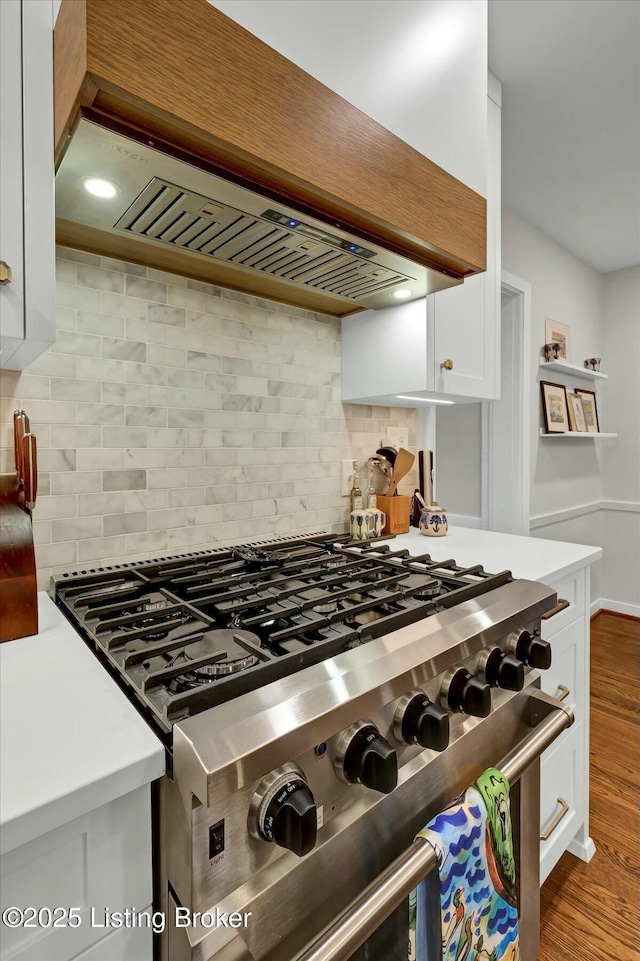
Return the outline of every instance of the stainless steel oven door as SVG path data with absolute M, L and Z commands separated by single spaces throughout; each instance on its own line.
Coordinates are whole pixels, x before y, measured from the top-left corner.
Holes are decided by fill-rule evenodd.
M 520 915 L 520 945 L 522 961 L 537 961 L 539 924 L 539 756 L 574 719 L 569 708 L 531 686 L 511 700 L 508 717 L 503 710 L 484 720 L 439 756 L 424 763 L 393 792 L 286 872 L 277 869 L 278 861 L 269 876 L 224 900 L 224 910 L 251 911 L 251 922 L 244 931 L 223 939 L 218 932 L 190 930 L 184 961 L 397 961 L 406 961 L 408 949 L 408 895 L 419 882 L 436 871 L 435 853 L 427 841 L 413 839 L 422 826 L 456 797 L 487 767 L 495 766 L 502 770 L 512 786 L 512 808 Z M 180 953 L 167 961 L 183 961 Z
M 375 959 L 406 959 L 406 941 L 402 944 L 404 931 L 402 917 L 406 912 L 406 900 L 410 891 L 437 868 L 434 850 L 423 838 L 418 838 L 310 945 L 297 955 L 295 961 L 367 961 Z M 571 713 L 559 703 L 537 692 L 530 695 L 529 704 L 532 710 L 533 731 L 524 741 L 496 764 L 512 785 L 512 814 L 514 827 L 520 910 L 521 961 L 536 961 L 538 953 L 539 915 L 539 759 L 541 754 L 573 719 Z

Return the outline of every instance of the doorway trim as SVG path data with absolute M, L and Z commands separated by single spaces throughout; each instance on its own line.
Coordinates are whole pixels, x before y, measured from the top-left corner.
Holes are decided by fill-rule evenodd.
M 499 401 L 488 401 L 482 403 L 482 476 L 481 480 L 482 524 L 484 528 L 529 536 L 530 531 L 531 447 L 531 284 L 508 272 L 501 271 L 501 331 L 506 323 L 510 324 L 508 357 L 502 350 L 500 369 L 501 397 Z M 501 345 L 505 340 L 501 333 Z

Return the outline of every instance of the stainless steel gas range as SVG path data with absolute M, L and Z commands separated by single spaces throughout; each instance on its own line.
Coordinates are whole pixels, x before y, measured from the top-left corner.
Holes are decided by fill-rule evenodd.
M 551 649 L 539 636 L 540 618 L 556 606 L 556 593 L 542 585 L 484 571 L 374 543 L 356 545 L 343 538 L 321 534 L 64 575 L 54 582 L 57 602 L 165 742 L 169 760 L 167 776 L 158 783 L 155 800 L 156 905 L 170 920 L 157 945 L 158 961 L 406 961 L 408 937 L 407 894 L 436 867 L 432 847 L 414 837 L 424 824 L 452 801 L 488 766 L 500 767 L 511 782 L 518 882 L 522 961 L 537 959 L 539 908 L 539 755 L 574 720 L 568 708 L 539 691 L 539 670 L 550 666 Z

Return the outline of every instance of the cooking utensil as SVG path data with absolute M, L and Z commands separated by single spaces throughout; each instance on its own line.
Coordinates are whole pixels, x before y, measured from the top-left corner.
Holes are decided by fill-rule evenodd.
M 393 467 L 385 457 L 377 456 L 372 456 L 367 462 L 373 466 L 373 476 L 374 488 L 377 494 L 387 494 L 393 472 Z
M 390 487 L 388 493 L 390 497 L 396 495 L 399 482 L 406 476 L 411 469 L 415 460 L 415 456 L 406 449 L 401 448 L 398 453 L 393 470 L 393 474 Z
M 419 452 L 418 460 L 419 462 L 419 487 L 427 507 L 433 502 L 434 461 L 434 452 L 430 450 L 424 450 Z
M 16 410 L 14 413 L 14 454 L 16 471 L 19 482 L 22 486 L 24 478 L 24 444 L 23 439 L 26 434 L 30 432 L 29 418 L 24 410 Z
M 25 503 L 28 510 L 32 511 L 35 507 L 37 492 L 37 444 L 35 435 L 31 433 L 26 433 L 23 438 L 23 479 Z
M 377 454 L 385 458 L 391 465 L 393 467 L 395 463 L 397 457 L 398 451 L 393 447 L 382 447 L 376 451 Z
M 414 496 L 422 509 L 425 509 L 427 505 L 422 495 L 417 488 L 414 493 Z

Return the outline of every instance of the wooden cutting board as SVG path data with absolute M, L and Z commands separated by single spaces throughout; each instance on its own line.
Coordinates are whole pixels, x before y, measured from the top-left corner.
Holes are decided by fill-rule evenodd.
M 31 518 L 26 509 L 23 492 L 20 488 L 15 473 L 0 475 L 0 642 L 36 634 L 38 630 L 37 597 L 37 582 Z

